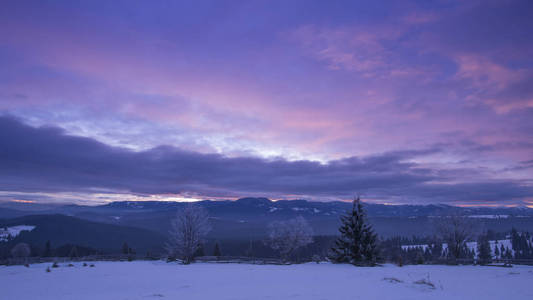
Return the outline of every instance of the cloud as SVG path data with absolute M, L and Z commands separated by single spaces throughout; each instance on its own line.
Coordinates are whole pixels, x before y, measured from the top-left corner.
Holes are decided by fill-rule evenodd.
M 329 69 L 336 70 L 344 70 L 357 72 L 366 77 L 374 77 L 398 74 L 409 72 L 400 66 L 394 65 L 392 59 L 394 53 L 386 45 L 392 41 L 396 41 L 402 34 L 404 30 L 391 26 L 360 26 L 329 28 L 323 28 L 310 25 L 299 27 L 290 34 L 290 38 L 300 43 L 305 52 L 317 59 L 326 63 Z
M 526 69 L 513 69 L 497 63 L 489 58 L 478 55 L 459 55 L 455 58 L 458 68 L 455 78 L 458 80 L 467 82 L 470 92 L 466 99 L 470 101 L 483 103 L 491 107 L 498 113 L 507 113 L 513 110 L 533 107 L 533 94 L 532 81 L 533 71 Z
M 289 161 L 281 158 L 267 159 L 252 157 L 228 157 L 218 154 L 207 154 L 183 150 L 169 146 L 161 146 L 144 151 L 134 151 L 124 148 L 110 146 L 90 138 L 69 135 L 58 127 L 31 127 L 12 117 L 2 116 L 0 120 L 0 181 L 2 190 L 14 192 L 62 192 L 85 193 L 110 192 L 149 195 L 174 194 L 195 194 L 203 197 L 261 195 L 273 197 L 309 197 L 315 199 L 344 199 L 358 192 L 370 199 L 397 199 L 425 203 L 431 202 L 516 201 L 533 195 L 533 188 L 520 182 L 480 178 L 476 181 L 458 182 L 462 175 L 482 174 L 473 170 L 458 170 L 452 178 L 436 169 L 428 168 L 412 160 L 440 153 L 439 149 L 397 151 L 361 157 L 350 157 L 322 163 L 307 160 Z

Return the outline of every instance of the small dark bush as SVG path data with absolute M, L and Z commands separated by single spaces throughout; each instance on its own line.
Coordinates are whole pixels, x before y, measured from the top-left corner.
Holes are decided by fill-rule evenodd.
M 403 265 L 403 259 L 400 255 L 397 260 L 397 266 L 402 267 Z
M 87 267 L 87 263 L 83 263 L 83 267 Z
M 315 255 L 312 256 L 312 260 L 318 264 L 320 263 L 321 259 L 321 257 L 320 256 L 315 254 Z
M 26 263 L 25 265 L 24 263 L 24 266 L 29 268 L 30 265 Z
M 393 277 L 386 277 L 382 280 L 387 281 L 391 283 L 403 283 L 403 281 L 397 278 Z
M 94 264 L 90 264 L 90 267 L 95 267 L 95 265 Z
M 74 267 L 74 265 L 70 263 L 69 262 L 68 267 Z
M 58 262 L 54 262 L 52 266 L 52 268 L 57 268 L 60 266 L 56 263 Z
M 429 278 L 427 279 L 421 279 L 414 282 L 414 284 L 423 285 L 425 285 L 432 289 L 435 289 L 436 287 L 434 283 L 429 280 Z

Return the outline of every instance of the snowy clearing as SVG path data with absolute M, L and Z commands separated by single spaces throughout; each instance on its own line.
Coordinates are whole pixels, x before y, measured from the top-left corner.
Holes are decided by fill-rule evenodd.
M 134 262 L 95 262 L 95 267 L 82 267 L 82 263 L 74 263 L 74 267 L 68 267 L 64 264 L 48 273 L 44 270 L 51 264 L 32 265 L 28 268 L 21 266 L 0 266 L 0 281 L 2 285 L 1 299 L 42 299 L 46 300 L 71 299 L 189 299 L 394 299 L 533 299 L 533 266 L 516 266 L 512 268 L 469 266 L 436 266 L 426 265 L 398 267 L 393 265 L 371 268 L 354 267 L 349 265 L 316 264 L 312 263 L 288 266 L 270 265 L 220 264 L 199 263 L 186 266 L 173 263 L 138 261 Z
M 28 225 L 20 225 L 16 226 L 8 227 L 4 228 L 0 228 L 0 242 L 5 241 L 7 241 L 9 236 L 13 237 L 14 238 L 15 237 L 23 231 L 32 231 L 35 227 L 36 226 Z
M 488 241 L 491 249 L 491 253 L 493 258 L 497 258 L 501 257 L 495 254 L 495 250 L 497 247 L 499 251 L 502 245 L 505 249 L 509 249 L 514 256 L 514 251 L 512 248 L 512 243 L 510 239 L 506 239 L 502 240 L 494 240 Z M 403 245 L 400 247 L 404 250 L 420 248 L 424 251 L 428 248 L 428 244 L 421 244 L 417 245 Z M 478 254 L 477 242 L 467 242 L 466 245 L 469 249 L 475 253 L 475 257 L 477 258 Z M 447 247 L 447 242 L 442 244 L 443 252 Z
M 469 218 L 473 218 L 490 219 L 504 219 L 509 218 L 509 215 L 470 215 Z

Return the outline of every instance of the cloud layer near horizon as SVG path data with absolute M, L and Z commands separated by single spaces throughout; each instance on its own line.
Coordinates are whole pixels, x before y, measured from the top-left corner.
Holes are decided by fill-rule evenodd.
M 143 151 L 136 151 L 107 145 L 90 138 L 67 135 L 62 129 L 55 127 L 31 127 L 12 117 L 2 116 L 0 120 L 0 139 L 3 145 L 0 149 L 0 187 L 5 192 L 61 192 L 96 193 L 100 192 L 151 195 L 181 194 L 207 198 L 212 197 L 233 197 L 247 195 L 259 195 L 286 198 L 307 198 L 321 200 L 350 198 L 354 193 L 359 193 L 369 200 L 404 203 L 446 202 L 459 204 L 516 204 L 533 194 L 533 188 L 518 181 L 489 179 L 477 170 L 471 169 L 439 170 L 411 161 L 414 159 L 438 153 L 437 149 L 390 152 L 370 156 L 345 158 L 331 161 L 325 164 L 309 160 L 289 161 L 282 158 L 268 159 L 253 157 L 229 157 L 218 154 L 204 154 L 167 146 L 162 146 Z M 466 181 L 471 177 L 478 177 L 473 181 Z

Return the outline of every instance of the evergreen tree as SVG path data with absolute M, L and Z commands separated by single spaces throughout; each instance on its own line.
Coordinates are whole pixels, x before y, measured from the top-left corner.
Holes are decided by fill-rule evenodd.
M 478 258 L 478 262 L 483 265 L 487 264 L 492 262 L 492 255 L 489 241 L 487 236 L 485 235 L 481 235 L 478 239 L 477 244 Z
M 431 258 L 433 261 L 437 261 L 442 257 L 443 253 L 443 249 L 442 242 L 436 239 L 435 240 L 432 246 L 431 247 Z
M 51 252 L 51 244 L 49 240 L 48 240 L 45 245 L 45 250 L 43 256 L 44 257 L 50 257 L 52 255 Z
M 416 254 L 416 264 L 424 264 L 424 258 L 422 253 L 423 253 L 422 251 L 417 249 Z
M 222 256 L 220 248 L 218 242 L 216 242 L 214 249 L 213 256 L 220 257 L 218 256 Z
M 69 254 L 69 257 L 72 258 L 76 258 L 78 257 L 78 253 L 77 248 L 76 246 L 73 246 Z
M 506 250 L 505 258 L 509 259 L 513 259 L 513 255 L 510 249 L 507 247 Z
M 356 265 L 367 264 L 375 264 L 377 257 L 377 249 L 376 240 L 377 236 L 373 231 L 372 227 L 367 223 L 365 214 L 361 203 L 359 197 L 354 199 L 352 209 L 345 215 L 341 217 L 342 226 L 339 229 L 341 236 L 336 240 L 334 245 L 331 249 L 330 259 L 334 262 L 339 263 L 348 263 Z
M 196 257 L 201 256 L 205 256 L 205 254 L 203 244 L 200 243 L 198 246 L 198 247 L 193 256 Z
M 251 239 L 248 247 L 245 252 L 245 256 L 250 257 L 254 257 L 254 253 L 255 253 L 252 240 Z
M 432 257 L 431 251 L 429 246 L 424 249 L 424 253 L 423 255 L 424 261 L 431 261 Z
M 516 251 L 519 250 L 519 246 L 520 242 L 519 240 L 520 238 L 518 233 L 516 229 L 513 227 L 511 231 L 511 239 L 512 249 Z
M 122 246 L 122 254 L 128 254 L 130 253 L 130 249 L 127 243 L 125 241 Z

